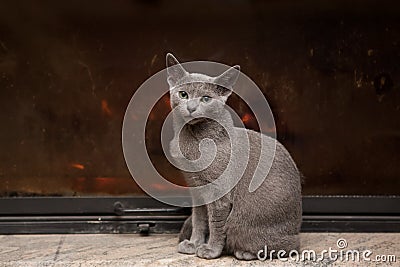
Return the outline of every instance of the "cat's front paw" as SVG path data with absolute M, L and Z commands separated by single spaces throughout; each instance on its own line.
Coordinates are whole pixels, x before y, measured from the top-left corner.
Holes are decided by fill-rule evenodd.
M 178 251 L 179 253 L 188 254 L 195 254 L 196 250 L 195 244 L 186 239 L 179 243 L 178 247 Z
M 201 244 L 196 250 L 196 255 L 201 258 L 208 259 L 212 259 L 216 258 L 220 256 L 222 252 L 222 249 L 218 249 L 214 247 L 212 247 L 207 244 Z

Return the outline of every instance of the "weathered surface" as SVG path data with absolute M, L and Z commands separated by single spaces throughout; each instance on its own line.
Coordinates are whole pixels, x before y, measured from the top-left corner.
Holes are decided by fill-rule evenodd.
M 189 255 L 180 254 L 176 252 L 177 242 L 177 235 L 155 235 L 146 237 L 137 235 L 120 235 L 16 235 L 0 236 L 0 266 L 7 266 L 237 266 L 265 266 L 268 262 L 268 266 L 377 266 L 376 262 L 371 261 L 349 262 L 333 261 L 325 259 L 321 262 L 304 261 L 297 262 L 293 260 L 286 262 L 277 260 L 264 262 L 260 261 L 239 261 L 231 256 L 225 256 L 215 260 L 205 260 Z M 389 234 L 375 233 L 301 233 L 302 250 L 309 249 L 315 250 L 317 254 L 327 248 L 338 249 L 336 243 L 339 238 L 345 238 L 349 246 L 343 250 L 357 250 L 364 251 L 368 249 L 374 253 L 369 257 L 373 260 L 377 254 L 384 255 L 393 254 L 398 258 L 396 263 L 382 263 L 381 266 L 398 266 L 400 259 L 400 233 Z

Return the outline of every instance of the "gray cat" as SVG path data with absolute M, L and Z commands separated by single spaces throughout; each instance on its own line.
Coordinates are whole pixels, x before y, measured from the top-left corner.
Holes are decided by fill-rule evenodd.
M 201 157 L 202 153 L 199 148 L 201 140 L 208 138 L 212 139 L 216 146 L 215 159 L 203 170 L 192 172 L 184 172 L 185 178 L 189 186 L 202 186 L 213 182 L 226 170 L 230 160 L 232 146 L 240 151 L 248 139 L 249 148 L 249 161 L 240 180 L 233 189 L 219 199 L 205 205 L 194 207 L 191 215 L 185 222 L 180 234 L 178 252 L 186 254 L 196 254 L 199 258 L 211 259 L 219 257 L 223 252 L 234 255 L 241 260 L 257 259 L 257 253 L 267 245 L 269 251 L 289 250 L 299 250 L 300 243 L 299 234 L 302 213 L 301 198 L 301 175 L 285 147 L 274 139 L 260 133 L 243 128 L 234 127 L 231 115 L 225 108 L 225 104 L 239 75 L 239 66 L 232 67 L 218 77 L 211 77 L 206 75 L 187 72 L 172 54 L 167 54 L 167 68 L 171 105 L 175 111 L 173 116 L 175 136 L 170 144 L 170 153 L 176 163 L 187 164 L 187 160 L 195 160 Z M 253 192 L 249 192 L 249 184 L 254 174 L 261 155 L 261 144 L 271 151 L 276 148 L 269 173 L 258 188 Z M 232 176 L 241 171 L 240 162 L 236 162 L 230 170 Z M 208 198 L 210 194 L 192 195 L 194 202 Z M 209 117 L 218 117 L 219 123 Z M 220 188 L 216 188 L 212 194 L 217 193 Z M 231 143 L 230 138 L 235 139 Z

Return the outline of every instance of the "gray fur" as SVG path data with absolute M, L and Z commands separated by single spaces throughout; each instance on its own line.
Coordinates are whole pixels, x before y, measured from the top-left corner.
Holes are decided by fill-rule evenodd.
M 170 151 L 176 162 L 181 160 L 177 155 L 176 150 L 180 149 L 184 157 L 190 160 L 194 160 L 200 158 L 199 144 L 201 139 L 208 138 L 213 139 L 217 148 L 216 158 L 206 170 L 195 172 L 183 172 L 189 186 L 198 186 L 212 182 L 224 171 L 229 161 L 231 148 L 229 138 L 225 129 L 215 121 L 201 117 L 208 114 L 217 114 L 235 133 L 247 135 L 250 145 L 250 158 L 244 174 L 238 183 L 230 192 L 219 199 L 207 205 L 193 208 L 192 214 L 185 223 L 180 234 L 178 252 L 188 254 L 195 254 L 199 257 L 207 259 L 218 258 L 223 251 L 242 260 L 256 259 L 257 252 L 267 245 L 269 250 L 299 250 L 300 243 L 299 236 L 302 210 L 301 203 L 301 181 L 300 174 L 294 162 L 286 149 L 276 140 L 254 131 L 242 128 L 234 128 L 231 116 L 224 108 L 225 103 L 238 76 L 238 65 L 215 78 L 200 74 L 188 73 L 171 54 L 167 54 L 168 82 L 170 86 L 171 106 L 178 109 L 178 115 L 174 116 L 174 122 L 187 122 L 178 136 L 174 137 L 170 144 Z M 254 192 L 249 193 L 249 185 L 259 160 L 261 151 L 261 142 L 270 152 L 276 144 L 275 156 L 268 176 Z M 244 141 L 239 138 L 232 143 L 239 148 L 244 145 Z M 199 99 L 206 95 L 213 98 L 209 103 L 203 103 Z M 184 91 L 188 93 L 188 99 L 179 98 L 179 91 Z M 196 115 L 197 119 L 190 121 L 186 118 L 190 115 Z M 223 83 L 223 87 L 210 84 L 218 80 L 219 84 Z M 205 196 L 192 196 L 194 200 Z

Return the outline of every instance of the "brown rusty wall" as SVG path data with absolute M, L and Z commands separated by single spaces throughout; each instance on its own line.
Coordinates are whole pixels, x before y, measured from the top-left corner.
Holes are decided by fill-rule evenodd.
M 275 116 L 279 140 L 285 144 L 306 177 L 304 194 L 400 194 L 400 15 L 400 4 L 396 1 L 217 1 L 152 1 L 75 1 L 1 2 L 0 7 L 0 148 L 0 194 L 5 195 L 37 194 L 42 195 L 131 194 L 139 191 L 131 179 L 124 162 L 121 146 L 121 125 L 125 109 L 135 89 L 151 75 L 164 68 L 165 52 L 173 52 L 181 61 L 209 60 L 230 64 L 240 64 L 243 71 L 258 84 L 269 101 Z M 173 179 L 179 176 L 161 159 L 158 167 Z M 148 147 L 154 152 L 153 159 L 157 162 L 159 146 L 153 141 Z M 160 115 L 168 112 L 167 107 L 160 104 Z M 155 126 L 163 119 L 161 115 L 152 122 Z M 238 109 L 237 101 L 230 101 L 231 106 Z M 150 132 L 150 140 L 158 135 Z

